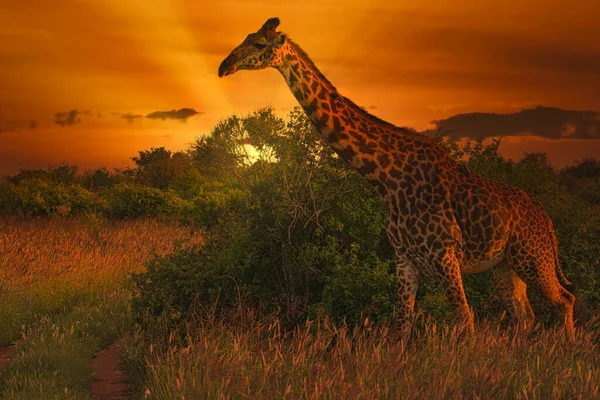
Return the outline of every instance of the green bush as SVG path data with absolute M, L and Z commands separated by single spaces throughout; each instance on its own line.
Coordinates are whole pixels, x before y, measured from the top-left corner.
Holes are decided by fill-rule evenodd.
M 0 214 L 22 214 L 34 216 L 42 216 L 58 214 L 62 216 L 84 212 L 101 212 L 105 210 L 106 204 L 98 195 L 83 188 L 76 184 L 65 184 L 37 178 L 22 180 L 17 184 L 5 182 L 0 182 Z
M 15 214 L 18 208 L 19 200 L 15 185 L 10 183 L 6 181 L 0 181 L 0 215 L 6 215 Z
M 238 160 L 227 172 L 229 179 L 218 178 L 222 185 L 217 191 L 208 184 L 194 200 L 193 216 L 212 228 L 204 249 L 180 250 L 177 254 L 157 258 L 148 266 L 148 270 L 136 277 L 136 299 L 134 313 L 139 317 L 151 315 L 162 318 L 169 314 L 174 324 L 195 306 L 204 309 L 235 308 L 241 300 L 245 305 L 269 314 L 275 313 L 290 326 L 307 317 L 325 313 L 340 321 L 357 322 L 362 314 L 378 320 L 392 316 L 395 292 L 390 258 L 391 248 L 385 235 L 386 210 L 374 190 L 322 145 L 316 133 L 297 109 L 286 122 L 275 117 L 270 110 L 261 110 L 245 117 L 222 123 L 219 127 L 234 126 L 242 130 L 229 139 L 205 140 L 199 158 L 206 162 L 205 155 L 218 153 L 207 145 L 216 142 L 220 150 L 234 152 L 231 156 L 224 155 L 217 160 Z M 240 158 L 243 153 L 234 144 L 253 143 L 256 155 L 247 154 L 248 159 Z
M 227 218 L 244 204 L 246 193 L 240 189 L 229 187 L 225 187 L 219 190 L 208 190 L 203 187 L 191 201 L 191 207 L 189 210 L 189 216 L 197 223 L 206 228 L 210 228 L 214 226 L 220 221 Z
M 120 183 L 109 188 L 103 195 L 107 200 L 109 208 L 109 213 L 112 217 L 119 218 L 135 218 L 145 216 L 149 216 L 153 217 L 178 215 L 185 214 L 191 205 L 187 201 L 183 200 L 172 190 L 162 190 L 136 184 L 124 183 Z
M 375 254 L 365 257 L 361 257 L 358 244 L 354 244 L 350 252 L 342 253 L 338 262 L 323 289 L 321 300 L 309 309 L 309 316 L 313 318 L 327 316 L 338 322 L 344 322 L 351 326 L 361 322 L 367 317 L 372 321 L 391 320 L 397 303 L 397 295 L 396 280 L 392 260 L 382 260 Z

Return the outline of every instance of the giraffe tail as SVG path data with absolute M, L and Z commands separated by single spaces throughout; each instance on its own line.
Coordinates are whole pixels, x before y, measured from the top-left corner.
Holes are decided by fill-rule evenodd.
M 580 292 L 576 284 L 568 280 L 563 271 L 557 259 L 556 266 L 556 271 L 558 279 L 561 285 L 568 291 L 575 296 L 574 309 L 574 316 L 575 322 L 579 323 L 580 325 L 584 325 L 586 321 L 586 316 L 585 309 L 582 297 Z

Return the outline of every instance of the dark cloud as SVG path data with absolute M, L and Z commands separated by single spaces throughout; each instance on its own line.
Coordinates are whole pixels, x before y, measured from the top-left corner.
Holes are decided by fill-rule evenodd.
M 37 128 L 38 124 L 38 121 L 34 119 L 31 119 L 27 121 L 21 120 L 13 120 L 5 119 L 0 116 L 0 133 L 11 132 L 17 132 L 26 129 L 32 130 Z
M 538 107 L 507 114 L 485 113 L 472 113 L 458 114 L 446 119 L 431 121 L 439 128 L 450 130 L 449 136 L 453 138 L 467 137 L 472 138 L 525 135 L 526 134 L 553 139 L 569 138 L 584 139 L 600 139 L 600 113 L 595 111 L 586 111 L 566 110 L 558 108 L 537 106 Z
M 428 28 L 415 31 L 409 34 L 407 42 L 402 45 L 413 53 L 447 62 L 462 61 L 476 62 L 479 67 L 483 64 L 493 68 L 500 65 L 506 68 L 529 68 L 542 71 L 554 71 L 570 74 L 586 74 L 589 79 L 600 77 L 600 52 L 594 48 L 565 41 L 559 41 L 552 38 L 537 38 L 522 35 L 519 31 L 511 32 L 491 31 L 487 29 L 462 27 Z M 427 42 L 427 46 L 422 45 Z
M 559 92 L 562 104 L 582 104 L 586 107 L 598 108 L 600 103 L 597 94 L 600 83 L 600 52 L 597 46 L 557 39 L 554 35 L 545 38 L 526 35 L 520 30 L 502 31 L 488 27 L 448 26 L 441 21 L 442 28 L 427 24 L 422 26 L 409 24 L 400 31 L 394 24 L 383 25 L 380 39 L 369 44 L 369 51 L 372 56 L 366 57 L 364 52 L 348 51 L 342 55 L 332 52 L 317 59 L 319 65 L 339 67 L 344 70 L 352 69 L 352 77 L 356 82 L 367 81 L 373 86 L 382 86 L 393 90 L 406 85 L 447 90 L 453 88 L 473 91 L 478 90 L 507 92 L 509 86 L 515 92 L 527 97 L 557 99 Z M 411 62 L 406 62 L 408 54 Z
M 55 119 L 54 122 L 60 126 L 73 125 L 81 122 L 80 114 L 87 114 L 87 112 L 81 112 L 76 109 L 74 109 L 66 112 L 59 112 L 54 114 Z
M 171 119 L 185 121 L 189 118 L 195 115 L 199 114 L 199 112 L 191 108 L 182 108 L 178 110 L 174 109 L 169 111 L 157 111 L 147 114 L 145 118 L 153 119 L 157 119 L 164 120 Z
M 111 112 L 110 114 L 118 116 L 125 120 L 129 123 L 133 123 L 134 121 L 144 119 L 144 118 L 163 121 L 168 120 L 177 120 L 186 122 L 189 118 L 202 113 L 192 108 L 183 108 L 179 109 L 173 109 L 169 111 L 155 111 L 148 114 L 147 115 L 137 114 L 130 112 L 122 114 L 122 113 Z
M 121 118 L 126 120 L 129 123 L 133 123 L 135 120 L 144 118 L 144 116 L 139 114 L 128 113 L 120 115 Z

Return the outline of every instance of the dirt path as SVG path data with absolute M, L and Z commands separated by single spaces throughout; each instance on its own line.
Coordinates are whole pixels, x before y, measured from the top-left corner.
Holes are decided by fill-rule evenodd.
M 10 346 L 12 347 L 0 347 L 0 373 L 1 375 L 3 369 L 9 360 L 14 350 L 14 347 Z
M 124 381 L 124 377 L 119 368 L 119 364 L 120 342 L 115 342 L 114 344 L 99 352 L 93 363 L 94 378 L 91 387 L 91 394 L 96 398 L 102 400 L 124 400 L 128 398 L 129 387 Z

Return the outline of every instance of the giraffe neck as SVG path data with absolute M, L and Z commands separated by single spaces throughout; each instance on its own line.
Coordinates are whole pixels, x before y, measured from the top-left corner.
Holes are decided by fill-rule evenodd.
M 338 154 L 342 158 L 353 166 L 364 176 L 376 173 L 374 164 L 379 164 L 375 158 L 377 153 L 381 152 L 380 143 L 384 136 L 394 132 L 395 140 L 401 140 L 401 137 L 415 135 L 411 131 L 397 127 L 379 119 L 338 93 L 336 89 L 317 68 L 303 50 L 296 44 L 288 39 L 282 50 L 281 62 L 276 67 L 284 77 L 290 89 L 304 110 L 309 119 L 323 137 Z

